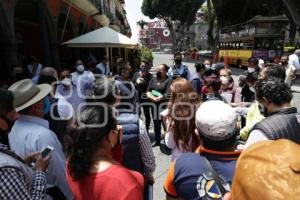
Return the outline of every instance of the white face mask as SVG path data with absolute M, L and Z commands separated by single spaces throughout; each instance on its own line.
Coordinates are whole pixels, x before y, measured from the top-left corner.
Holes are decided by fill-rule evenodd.
M 77 68 L 77 72 L 82 73 L 84 70 L 84 65 L 77 65 L 77 66 L 76 70 Z
M 249 68 L 248 66 L 248 72 L 250 73 L 255 72 L 255 68 Z
M 256 93 L 256 91 L 254 87 L 253 86 L 249 87 L 249 88 L 251 92 Z
M 229 78 L 227 77 L 221 76 L 220 78 L 222 85 L 224 85 L 228 84 L 229 80 Z
M 211 65 L 207 64 L 205 64 L 205 69 L 207 70 L 211 68 Z
M 72 82 L 71 84 L 71 79 L 69 78 L 64 78 L 61 82 L 62 85 L 67 86 L 71 86 Z

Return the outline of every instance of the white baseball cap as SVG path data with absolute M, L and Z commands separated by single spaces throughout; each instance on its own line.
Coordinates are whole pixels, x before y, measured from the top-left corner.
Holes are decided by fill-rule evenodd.
M 210 100 L 212 101 L 207 101 L 202 104 L 198 109 L 196 113 L 196 125 L 201 135 L 208 139 L 215 141 L 220 141 L 228 139 L 235 135 L 237 126 L 237 114 L 231 106 L 227 104 L 222 101 L 216 100 Z

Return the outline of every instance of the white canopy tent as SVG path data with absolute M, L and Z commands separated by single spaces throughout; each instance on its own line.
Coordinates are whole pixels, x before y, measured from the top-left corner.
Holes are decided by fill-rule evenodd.
M 138 44 L 131 39 L 124 35 L 115 31 L 108 27 L 104 27 L 99 29 L 98 29 L 80 36 L 68 41 L 62 44 L 68 46 L 66 47 L 75 48 L 106 48 L 106 55 L 110 57 L 110 63 L 112 63 L 112 48 L 119 48 L 119 55 L 120 53 L 121 55 L 121 50 L 120 48 L 125 48 L 125 60 L 127 60 L 128 56 L 127 48 L 133 48 L 138 47 Z
M 124 35 L 115 31 L 108 27 L 105 27 L 98 29 L 80 36 L 68 41 L 63 43 L 63 45 L 67 45 L 68 47 L 75 48 L 128 48 L 134 48 L 137 44 L 136 42 Z

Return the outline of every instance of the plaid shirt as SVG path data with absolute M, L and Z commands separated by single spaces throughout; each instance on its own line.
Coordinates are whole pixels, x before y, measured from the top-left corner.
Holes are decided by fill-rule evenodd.
M 7 166 L 3 167 L 0 167 L 0 199 L 11 200 L 41 200 L 45 198 L 46 186 L 47 181 L 47 177 L 46 172 L 36 171 L 34 175 L 33 180 L 28 180 L 21 170 L 13 166 Z M 8 147 L 6 145 L 0 144 L 0 149 L 8 150 Z M 28 181 L 33 181 L 30 189 L 30 182 Z
M 153 152 L 151 144 L 150 139 L 147 132 L 143 122 L 144 121 L 140 120 L 139 123 L 140 128 L 139 141 L 141 153 L 141 157 L 145 168 L 145 175 L 148 176 L 152 176 L 154 171 L 156 167 L 155 161 L 155 157 Z

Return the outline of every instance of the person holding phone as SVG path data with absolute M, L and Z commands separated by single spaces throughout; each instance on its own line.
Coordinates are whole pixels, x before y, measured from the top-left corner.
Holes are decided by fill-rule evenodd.
M 38 153 L 34 153 L 30 155 L 23 159 L 16 154 L 12 151 L 10 151 L 8 145 L 4 144 L 0 140 L 0 175 L 1 179 L 0 184 L 0 199 L 28 200 L 40 200 L 45 199 L 46 186 L 47 180 L 47 175 L 46 171 L 48 167 L 50 156 L 43 157 Z M 0 111 L 1 115 L 0 122 L 0 130 L 4 131 L 6 128 L 5 135 L 9 131 L 12 121 L 15 110 L 13 105 L 13 101 L 14 97 L 12 92 L 7 90 L 1 89 L 0 92 Z M 28 165 L 34 160 L 36 160 L 34 169 L 33 169 Z M 2 122 L 2 118 L 8 119 L 5 121 L 4 119 Z
M 112 155 L 113 149 L 121 142 L 119 134 L 123 134 L 118 129 L 117 121 L 115 117 L 113 108 L 106 104 L 102 104 L 101 106 L 88 106 L 81 112 L 81 117 L 78 121 L 78 127 L 69 130 L 70 139 L 68 142 L 67 155 L 68 159 L 67 163 L 67 180 L 76 200 L 96 200 L 101 199 L 120 200 L 124 199 L 141 200 L 143 199 L 144 180 L 142 175 L 135 171 L 131 171 L 122 166 L 119 162 L 115 161 Z

